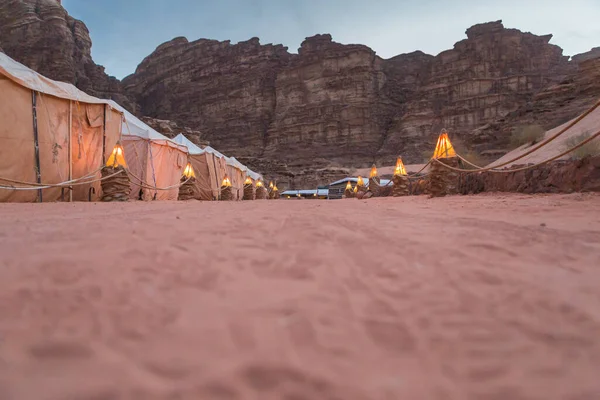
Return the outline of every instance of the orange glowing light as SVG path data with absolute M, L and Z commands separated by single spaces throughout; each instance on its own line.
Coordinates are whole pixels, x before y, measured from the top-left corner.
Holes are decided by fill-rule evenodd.
M 373 163 L 373 165 L 370 172 L 370 178 L 374 178 L 377 177 L 378 173 L 376 166 Z
M 121 142 L 117 142 L 112 152 L 107 161 L 106 166 L 116 168 L 120 166 L 127 168 L 127 165 L 124 156 L 124 149 L 120 143 Z
M 357 182 L 357 186 L 364 186 L 364 181 L 362 177 L 360 176 L 358 176 Z
M 194 169 L 193 168 L 191 163 L 189 162 L 188 162 L 183 172 L 184 177 L 189 178 L 195 177 Z
M 346 191 L 351 190 L 352 190 L 352 186 L 351 181 L 348 181 L 345 189 Z
M 251 185 L 253 182 L 251 178 L 252 177 L 247 177 L 244 183 L 246 185 Z
M 275 192 L 279 191 L 278 190 L 277 186 L 275 185 L 274 184 L 273 191 Z
M 222 187 L 231 187 L 232 185 L 232 184 L 228 176 L 226 174 L 222 182 Z
M 353 191 L 355 192 L 353 193 L 357 193 L 358 191 L 358 186 L 359 185 L 355 186 Z
M 256 187 L 264 187 L 264 182 L 263 184 L 262 180 L 258 180 L 256 184 Z
M 274 183 L 271 181 L 270 180 L 269 187 L 271 189 L 275 188 L 274 187 Z
M 437 159 L 442 158 L 447 158 L 456 157 L 456 153 L 449 139 L 447 131 L 442 130 L 437 142 L 433 158 Z
M 407 173 L 404 165 L 402 161 L 401 157 L 398 157 L 394 173 L 394 175 L 398 176 L 401 175 L 407 175 Z

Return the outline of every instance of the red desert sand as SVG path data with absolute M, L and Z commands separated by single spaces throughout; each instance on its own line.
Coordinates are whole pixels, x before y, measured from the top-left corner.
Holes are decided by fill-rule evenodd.
M 0 400 L 135 399 L 264 399 L 309 400 L 398 399 L 597 400 L 600 394 L 600 195 L 575 194 L 542 196 L 492 195 L 430 199 L 422 197 L 329 201 L 292 200 L 227 203 L 169 202 L 110 204 L 0 204 Z

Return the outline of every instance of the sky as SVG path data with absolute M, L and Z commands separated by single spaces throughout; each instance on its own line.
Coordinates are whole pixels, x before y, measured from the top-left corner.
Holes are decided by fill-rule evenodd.
M 96 63 L 105 66 L 107 73 L 121 79 L 134 72 L 138 64 L 160 44 L 179 36 L 186 36 L 190 41 L 202 38 L 222 40 L 229 40 L 233 43 L 259 37 L 262 44 L 282 44 L 295 54 L 305 37 L 321 33 L 330 33 L 334 41 L 346 44 L 355 43 L 367 45 L 384 59 L 418 50 L 434 55 L 453 47 L 454 43 L 466 38 L 465 30 L 474 24 L 502 19 L 506 28 L 514 28 L 539 35 L 554 34 L 551 43 L 561 46 L 565 55 L 572 56 L 600 46 L 600 0 L 357 0 L 63 0 L 63 5 L 72 16 L 83 21 L 89 29 L 93 44 L 92 55 Z

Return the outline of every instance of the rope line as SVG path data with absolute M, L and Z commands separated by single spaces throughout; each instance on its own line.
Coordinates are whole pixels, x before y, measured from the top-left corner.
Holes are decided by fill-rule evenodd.
M 513 169 L 506 169 L 500 170 L 492 169 L 472 170 L 452 167 L 443 163 L 437 159 L 432 159 L 439 164 L 451 170 L 458 172 L 474 173 L 475 172 L 485 172 L 487 171 L 497 173 L 510 173 L 522 171 L 534 168 L 540 166 L 558 159 L 580 148 L 586 144 L 590 142 L 600 135 L 600 130 L 593 135 L 588 138 L 577 145 L 551 158 L 538 163 L 532 164 L 524 167 Z
M 137 185 L 146 189 L 153 190 L 158 190 L 163 191 L 170 190 L 181 187 L 191 179 L 191 177 L 187 179 L 183 182 L 173 185 L 167 187 L 161 188 L 147 184 L 140 178 L 136 175 L 134 174 L 128 169 L 127 171 L 129 175 L 137 180 L 136 186 Z
M 57 185 L 49 185 L 41 187 L 22 187 L 6 186 L 0 185 L 0 189 L 13 190 L 34 190 L 54 188 L 58 187 L 62 188 L 66 187 L 84 185 L 102 181 L 113 177 L 123 172 L 121 169 L 120 171 L 105 177 L 89 181 L 73 183 Z
M 47 183 L 41 183 L 41 184 L 23 181 L 16 180 L 5 178 L 0 177 L 0 181 L 1 181 L 28 186 L 37 187 L 42 187 L 49 186 L 47 187 L 60 186 L 67 186 L 71 183 L 80 181 L 88 178 L 102 170 L 102 167 L 82 177 L 67 181 L 61 182 L 55 184 Z
M 498 168 L 511 164 L 531 154 L 555 140 L 569 130 L 594 111 L 600 106 L 600 100 L 585 112 L 575 119 L 562 129 L 551 137 L 546 139 L 519 156 L 492 167 L 481 167 L 474 164 L 457 154 L 458 157 L 463 161 L 478 169 L 474 170 L 461 169 L 461 172 L 482 172 L 489 171 L 500 172 L 505 171 Z M 567 154 L 571 151 L 569 151 L 563 154 Z M 573 149 L 579 148 L 577 147 Z

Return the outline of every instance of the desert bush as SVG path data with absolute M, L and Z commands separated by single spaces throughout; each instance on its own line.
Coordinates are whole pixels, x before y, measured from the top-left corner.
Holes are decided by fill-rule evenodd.
M 577 160 L 590 156 L 600 155 L 600 139 L 596 138 L 568 154 L 570 159 Z M 578 135 L 570 137 L 565 143 L 564 150 L 570 149 L 578 145 L 582 142 L 589 138 L 591 134 L 588 130 Z
M 515 127 L 511 135 L 510 141 L 512 148 L 517 148 L 526 144 L 533 145 L 540 141 L 544 136 L 545 132 L 544 128 L 538 125 L 528 125 L 526 126 Z

